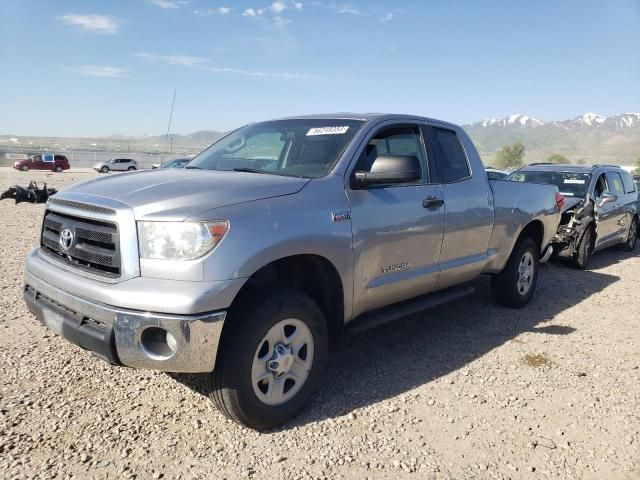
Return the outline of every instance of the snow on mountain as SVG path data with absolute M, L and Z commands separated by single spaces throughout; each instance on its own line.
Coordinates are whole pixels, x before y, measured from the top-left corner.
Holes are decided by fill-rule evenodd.
M 558 127 L 567 130 L 591 128 L 602 128 L 619 130 L 629 128 L 640 128 L 640 113 L 630 112 L 619 115 L 609 117 L 605 117 L 592 112 L 588 112 L 572 119 L 546 123 L 534 117 L 521 114 L 516 114 L 501 118 L 492 118 L 477 122 L 471 124 L 471 127 L 480 127 L 484 128 L 493 127 L 517 127 L 521 128 L 536 127 L 546 125 L 552 127 Z
M 588 126 L 592 126 L 594 125 L 603 123 L 607 118 L 600 115 L 593 113 L 589 112 L 584 114 L 573 119 L 573 122 L 584 125 Z
M 474 126 L 488 127 L 493 126 L 504 127 L 508 126 L 521 127 L 533 127 L 540 126 L 544 124 L 542 121 L 530 116 L 519 114 L 514 114 L 507 117 L 497 119 L 493 118 L 488 119 L 472 124 Z
M 622 129 L 632 127 L 636 127 L 640 126 L 640 113 L 629 112 L 623 114 L 610 117 L 607 118 L 603 125 L 612 127 L 616 129 Z

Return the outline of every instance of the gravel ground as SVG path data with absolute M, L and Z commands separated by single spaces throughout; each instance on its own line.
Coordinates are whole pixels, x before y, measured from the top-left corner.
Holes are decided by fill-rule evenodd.
M 595 255 L 591 272 L 577 271 L 556 263 L 544 267 L 533 303 L 518 312 L 493 305 L 486 277 L 476 281 L 477 293 L 466 299 L 346 340 L 342 352 L 334 356 L 325 382 L 309 407 L 291 423 L 268 434 L 258 434 L 225 420 L 202 393 L 200 377 L 113 368 L 48 332 L 28 312 L 21 298 L 23 260 L 28 250 L 37 244 L 43 206 L 0 201 L 0 312 L 0 478 L 364 478 L 607 478 L 640 479 L 640 315 L 638 305 L 639 248 L 631 254 L 610 250 Z M 0 169 L 0 188 L 34 179 L 59 188 L 89 176 L 92 172 L 22 173 L 5 168 Z

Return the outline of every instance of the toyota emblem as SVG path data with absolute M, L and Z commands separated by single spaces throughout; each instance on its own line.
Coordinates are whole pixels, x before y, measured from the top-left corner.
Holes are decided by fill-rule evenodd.
M 68 228 L 63 228 L 60 232 L 59 239 L 59 243 L 65 251 L 69 250 L 73 244 L 74 239 L 74 235 L 72 231 Z

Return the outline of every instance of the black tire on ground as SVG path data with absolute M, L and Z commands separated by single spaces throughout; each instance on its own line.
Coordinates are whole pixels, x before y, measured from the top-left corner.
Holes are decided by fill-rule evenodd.
M 535 242 L 529 237 L 522 237 L 517 242 L 502 273 L 497 274 L 492 277 L 492 287 L 497 302 L 503 305 L 513 308 L 522 308 L 529 302 L 532 297 L 536 287 L 539 273 L 539 249 Z M 529 281 L 524 281 L 527 277 Z M 523 272 L 521 277 L 521 268 Z
M 619 249 L 627 252 L 631 252 L 635 249 L 638 232 L 637 228 L 638 224 L 637 222 L 637 218 L 634 217 L 630 225 L 627 237 L 627 241 L 619 245 Z
M 29 167 L 26 165 L 22 165 L 24 166 L 21 166 L 20 170 L 22 171 L 26 171 L 25 172 L 29 170 Z
M 227 318 L 219 348 L 214 372 L 208 375 L 206 384 L 209 396 L 219 410 L 227 417 L 249 428 L 262 431 L 284 423 L 294 417 L 299 410 L 305 405 L 320 381 L 326 368 L 328 357 L 328 332 L 323 313 L 315 302 L 305 294 L 295 290 L 286 288 L 266 288 L 249 291 L 236 301 Z M 264 345 L 264 337 L 275 324 L 287 319 L 300 319 L 307 326 L 313 336 L 313 357 L 308 376 L 296 394 L 286 402 L 278 405 L 267 405 L 256 395 L 252 381 L 252 369 L 255 355 L 259 354 L 258 348 Z
M 595 237 L 593 226 L 589 224 L 583 235 L 578 246 L 577 251 L 573 259 L 573 266 L 579 269 L 587 270 L 593 253 Z
M 109 171 L 109 167 L 105 166 L 103 166 L 100 170 L 101 173 L 108 173 Z
M 54 169 L 55 172 L 59 173 L 63 171 L 63 168 L 60 166 L 56 166 Z
M 129 166 L 131 167 L 128 167 L 128 171 L 135 171 L 136 169 L 137 168 L 133 166 Z

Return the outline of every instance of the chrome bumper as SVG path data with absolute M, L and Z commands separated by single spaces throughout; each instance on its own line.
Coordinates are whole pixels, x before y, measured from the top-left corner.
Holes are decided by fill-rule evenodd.
M 73 295 L 49 284 L 27 270 L 25 274 L 25 285 L 24 298 L 31 312 L 50 330 L 110 363 L 124 366 L 175 372 L 213 372 L 226 311 L 221 311 L 192 315 L 171 315 L 122 309 L 110 306 Z

